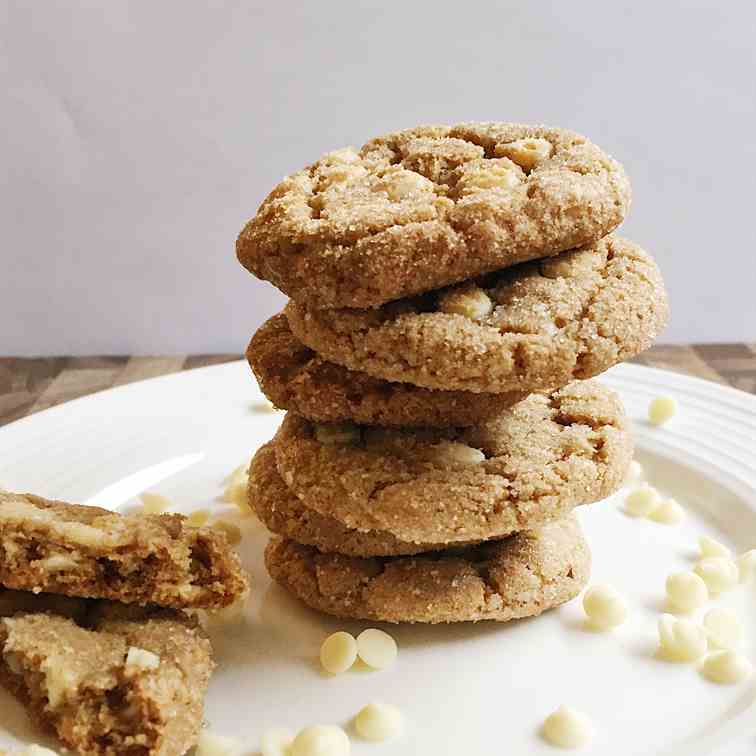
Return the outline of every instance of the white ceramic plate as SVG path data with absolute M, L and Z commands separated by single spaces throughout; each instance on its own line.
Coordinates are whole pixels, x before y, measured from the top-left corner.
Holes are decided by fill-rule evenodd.
M 594 555 L 593 581 L 614 583 L 633 605 L 630 621 L 609 635 L 584 631 L 579 600 L 536 619 L 501 625 L 486 623 L 438 627 L 391 627 L 401 649 L 397 664 L 383 672 L 353 671 L 331 679 L 321 676 L 316 660 L 321 639 L 339 627 L 357 631 L 364 625 L 333 620 L 303 607 L 270 582 L 261 563 L 266 533 L 250 525 L 240 548 L 253 577 L 253 592 L 244 621 L 213 632 L 218 664 L 206 701 L 206 720 L 214 732 L 238 736 L 255 754 L 261 733 L 272 726 L 295 730 L 313 722 L 346 724 L 361 706 L 376 699 L 398 704 L 406 718 L 406 732 L 398 741 L 376 745 L 353 740 L 354 754 L 487 756 L 555 753 L 536 734 L 543 718 L 564 701 L 590 714 L 599 731 L 594 743 L 579 753 L 617 756 L 723 754 L 753 754 L 756 745 L 756 681 L 737 686 L 716 686 L 704 680 L 693 665 L 675 665 L 654 659 L 657 623 L 667 574 L 691 567 L 698 535 L 706 532 L 739 552 L 756 545 L 756 398 L 700 380 L 624 364 L 602 378 L 620 393 L 636 427 L 637 454 L 651 482 L 684 505 L 689 515 L 683 525 L 669 526 L 625 517 L 619 510 L 622 494 L 580 512 Z M 41 413 L 0 429 L 0 486 L 75 501 L 96 501 L 111 507 L 122 506 L 144 487 L 167 495 L 180 511 L 218 505 L 224 478 L 273 434 L 281 415 L 258 411 L 261 397 L 245 363 L 239 362 L 163 377 L 100 393 Z M 0 747 L 42 740 L 14 700 L 0 692 Z M 748 655 L 756 656 L 756 587 L 752 583 L 711 602 L 735 607 L 748 627 Z M 650 428 L 644 420 L 649 400 L 662 393 L 678 398 L 679 412 L 664 428 Z

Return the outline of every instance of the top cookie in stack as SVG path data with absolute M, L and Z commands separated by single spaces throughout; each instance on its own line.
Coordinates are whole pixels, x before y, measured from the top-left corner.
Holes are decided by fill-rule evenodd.
M 506 575 L 539 573 L 544 582 L 527 588 L 534 597 L 526 613 L 538 613 L 575 595 L 588 578 L 589 553 L 570 511 L 605 497 L 619 486 L 633 451 L 625 416 L 615 395 L 587 379 L 647 348 L 666 322 L 667 302 L 662 278 L 653 260 L 635 244 L 612 234 L 628 211 L 631 187 L 621 166 L 582 136 L 560 129 L 488 123 L 411 129 L 372 140 L 361 149 L 332 152 L 276 187 L 238 237 L 237 256 L 252 273 L 275 284 L 292 298 L 283 313 L 266 322 L 253 337 L 246 354 L 264 392 L 276 406 L 291 410 L 274 441 L 258 453 L 250 478 L 251 503 L 271 529 L 285 538 L 272 541 L 266 559 L 272 575 L 307 603 L 334 614 L 392 621 L 451 621 L 522 616 L 522 595 Z M 467 581 L 493 559 L 491 547 L 507 554 L 496 588 Z

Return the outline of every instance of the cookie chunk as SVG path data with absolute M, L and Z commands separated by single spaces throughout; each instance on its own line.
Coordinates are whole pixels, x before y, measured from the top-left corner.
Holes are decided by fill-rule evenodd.
M 533 395 L 478 427 L 455 429 L 396 429 L 318 425 L 288 412 L 274 440 L 277 466 L 283 480 L 308 508 L 332 518 L 349 528 L 362 531 L 384 531 L 406 542 L 434 543 L 489 539 L 540 526 L 546 522 L 566 516 L 576 506 L 595 502 L 613 493 L 621 484 L 632 457 L 632 444 L 627 420 L 617 395 L 593 381 L 576 382 L 547 396 Z
M 213 666 L 210 643 L 195 621 L 179 611 L 133 607 L 81 600 L 73 618 L 67 613 L 58 614 L 55 600 L 45 595 L 33 596 L 10 592 L 0 595 L 0 682 L 27 705 L 32 716 L 44 727 L 53 729 L 64 744 L 78 754 L 89 756 L 121 756 L 128 753 L 143 756 L 173 756 L 184 753 L 196 743 L 203 716 L 203 698 Z
M 506 539 L 450 551 L 435 552 L 418 556 L 363 559 L 328 553 L 285 539 L 275 538 L 267 547 L 265 559 L 271 577 L 312 608 L 341 617 L 397 623 L 402 622 L 442 623 L 484 620 L 504 621 L 537 615 L 574 598 L 588 582 L 590 570 L 590 553 L 576 520 L 569 518 L 545 525 L 537 530 L 519 533 Z
M 358 152 L 348 148 L 329 153 L 307 168 L 287 178 L 272 191 L 238 237 L 236 248 L 239 261 L 250 271 L 310 308 L 354 307 L 363 308 L 430 290 L 527 260 L 544 257 L 600 239 L 619 225 L 630 207 L 630 185 L 622 167 L 584 137 L 563 129 L 502 123 L 467 123 L 454 126 L 422 126 L 371 140 Z
M 167 607 L 216 609 L 232 604 L 247 591 L 247 580 L 236 554 L 230 549 L 224 534 L 215 529 L 189 527 L 182 515 L 122 515 L 99 508 L 47 500 L 33 495 L 0 492 L 0 585 L 21 590 L 42 591 L 72 596 L 109 599 L 140 604 L 152 603 Z
M 384 381 L 324 360 L 294 337 L 285 316 L 280 314 L 270 319 L 255 333 L 246 351 L 246 356 L 263 392 L 275 406 L 295 412 L 312 420 L 327 422 L 349 420 L 370 425 L 439 427 L 474 425 L 510 406 L 525 396 L 524 391 L 492 394 L 423 389 L 411 384 Z
M 313 546 L 321 551 L 332 552 L 361 557 L 407 555 L 436 550 L 444 547 L 445 543 L 417 543 L 401 541 L 391 534 L 383 531 L 361 531 L 348 528 L 334 518 L 309 509 L 285 484 L 277 470 L 273 445 L 269 443 L 258 450 L 250 465 L 249 494 L 250 505 L 267 528 L 272 532 L 300 543 Z
M 666 292 L 657 265 L 637 245 L 618 237 L 610 236 L 590 246 L 536 262 L 519 265 L 496 274 L 372 310 L 310 310 L 291 300 L 285 310 L 295 336 L 330 361 L 392 381 L 403 381 L 429 388 L 478 392 L 529 391 L 559 387 L 576 378 L 585 380 L 647 349 L 666 323 L 668 312 Z

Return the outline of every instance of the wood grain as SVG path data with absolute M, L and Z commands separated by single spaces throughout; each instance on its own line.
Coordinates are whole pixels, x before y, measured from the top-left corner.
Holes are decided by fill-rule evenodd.
M 141 357 L 117 356 L 25 358 L 0 357 L 0 425 L 67 401 L 105 389 L 157 376 L 240 359 L 239 354 Z M 680 372 L 732 386 L 756 394 L 756 344 L 731 344 L 673 346 L 657 345 L 633 361 L 638 363 Z

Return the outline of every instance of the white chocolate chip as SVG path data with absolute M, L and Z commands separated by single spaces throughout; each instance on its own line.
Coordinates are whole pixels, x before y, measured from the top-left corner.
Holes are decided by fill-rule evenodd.
M 592 626 L 597 629 L 608 630 L 621 624 L 626 620 L 628 612 L 627 602 L 612 585 L 595 585 L 588 589 L 583 598 L 583 608 Z
M 357 656 L 357 642 L 351 634 L 343 631 L 338 631 L 328 636 L 320 647 L 320 659 L 322 667 L 331 674 L 340 674 L 351 668 L 356 660 Z
M 739 580 L 739 570 L 735 562 L 726 557 L 708 557 L 699 561 L 694 568 L 695 572 L 703 579 L 706 584 L 710 594 L 715 595 L 730 590 L 735 587 Z
M 57 752 L 47 748 L 34 744 L 32 744 L 19 753 L 19 756 L 58 756 Z
M 709 592 L 705 581 L 698 575 L 692 572 L 683 572 L 670 575 L 666 582 L 667 604 L 670 610 L 677 612 L 690 612 L 704 605 L 709 597 Z
M 440 463 L 450 464 L 473 465 L 478 464 L 485 461 L 485 454 L 480 450 L 462 443 L 453 441 L 442 441 L 432 447 L 431 453 L 433 461 Z
M 440 312 L 453 315 L 459 315 L 474 321 L 480 321 L 490 315 L 494 307 L 493 302 L 487 293 L 479 287 L 474 285 L 467 285 L 451 288 L 440 295 L 437 304 L 437 308 Z
M 456 190 L 459 195 L 466 196 L 483 191 L 510 189 L 524 181 L 525 175 L 521 167 L 507 157 L 495 159 L 483 159 L 466 164 L 461 170 L 461 174 L 456 184 Z
M 128 650 L 125 662 L 126 667 L 142 670 L 147 670 L 156 669 L 160 663 L 160 657 L 157 655 L 147 650 L 132 646 Z
M 145 492 L 140 495 L 140 499 L 142 503 L 142 513 L 147 514 L 162 514 L 170 508 L 171 503 L 167 497 L 157 493 Z
M 660 504 L 660 496 L 658 491 L 654 488 L 648 485 L 644 485 L 635 489 L 626 497 L 624 505 L 624 512 L 630 516 L 635 517 L 646 517 Z
M 293 738 L 288 731 L 279 728 L 275 728 L 265 732 L 262 737 L 260 752 L 261 756 L 288 756 L 290 748 L 293 742 Z
M 700 553 L 701 558 L 716 557 L 731 557 L 731 550 L 721 543 L 707 536 L 701 536 L 698 541 L 699 545 Z
M 347 756 L 350 752 L 350 742 L 345 732 L 337 726 L 325 725 L 316 725 L 304 729 L 297 734 L 290 748 L 290 756 Z
M 215 530 L 225 533 L 229 545 L 234 546 L 238 544 L 242 539 L 242 533 L 240 528 L 233 523 L 223 519 L 219 519 L 211 522 L 211 527 Z
M 555 746 L 562 748 L 577 748 L 588 744 L 594 736 L 595 729 L 591 720 L 587 715 L 568 706 L 562 705 L 557 710 L 547 717 L 542 726 L 541 733 L 545 740 Z
M 360 429 L 352 423 L 344 422 L 346 423 L 319 424 L 315 426 L 315 437 L 319 443 L 327 445 L 350 445 L 358 443 L 360 439 Z
M 685 511 L 679 503 L 673 499 L 665 499 L 659 503 L 657 507 L 652 510 L 648 517 L 656 522 L 663 524 L 671 525 L 680 523 L 685 517 Z
M 240 756 L 243 749 L 243 744 L 239 739 L 217 735 L 206 730 L 202 730 L 199 735 L 195 750 L 195 756 Z
M 35 563 L 35 565 L 47 571 L 59 571 L 73 569 L 77 568 L 79 564 L 75 558 L 67 554 L 54 554 L 46 558 Z
M 40 667 L 45 676 L 45 686 L 50 707 L 54 709 L 64 702 L 67 697 L 69 692 L 73 692 L 76 686 L 76 679 L 72 672 L 66 667 L 63 661 L 54 657 L 48 657 Z
M 552 145 L 548 140 L 541 138 L 524 138 L 509 143 L 497 146 L 496 153 L 507 156 L 520 166 L 527 171 L 531 170 L 551 155 Z
M 410 197 L 420 194 L 432 194 L 434 186 L 433 182 L 418 173 L 398 167 L 392 167 L 384 173 L 380 181 L 375 184 L 375 191 L 384 191 L 392 202 L 399 202 Z
M 739 573 L 739 578 L 740 582 L 744 583 L 751 579 L 756 571 L 756 549 L 751 549 L 738 557 L 737 562 Z
M 709 654 L 705 659 L 701 669 L 702 673 L 708 680 L 720 684 L 734 684 L 742 682 L 749 678 L 753 671 L 753 666 L 749 659 L 742 654 L 729 650 L 721 650 Z
M 187 515 L 186 522 L 187 525 L 193 527 L 200 527 L 206 524 L 210 517 L 210 512 L 206 509 L 198 509 Z
M 728 608 L 718 607 L 708 611 L 703 618 L 703 625 L 708 634 L 710 646 L 718 649 L 733 650 L 738 648 L 742 640 L 744 633 L 743 626 L 735 612 Z
M 378 702 L 374 702 L 363 707 L 357 715 L 354 722 L 356 731 L 362 738 L 372 741 L 382 741 L 396 736 L 402 731 L 403 719 L 400 710 L 395 706 Z
M 628 468 L 625 478 L 624 484 L 637 483 L 643 480 L 644 473 L 641 464 L 636 460 L 632 460 Z
M 677 404 L 674 398 L 667 396 L 661 396 L 656 398 L 650 403 L 648 411 L 648 420 L 653 425 L 661 425 L 673 417 L 677 409 Z
M 359 657 L 369 666 L 375 669 L 383 669 L 391 665 L 395 661 L 398 652 L 396 642 L 392 636 L 379 629 L 371 628 L 363 631 L 357 636 L 357 648 Z
M 660 649 L 666 659 L 681 662 L 695 661 L 706 653 L 708 645 L 708 637 L 705 629 L 690 620 L 677 618 L 669 614 L 664 614 L 659 618 L 658 626 Z

